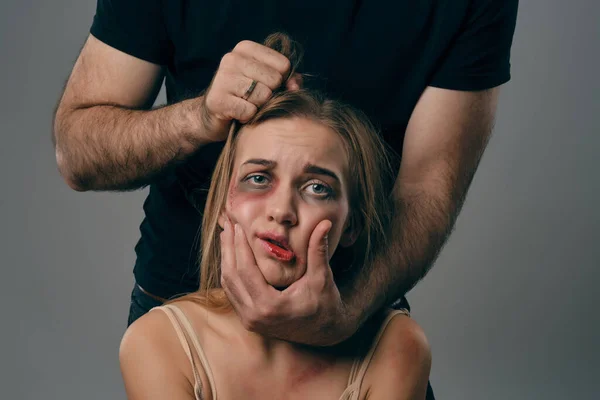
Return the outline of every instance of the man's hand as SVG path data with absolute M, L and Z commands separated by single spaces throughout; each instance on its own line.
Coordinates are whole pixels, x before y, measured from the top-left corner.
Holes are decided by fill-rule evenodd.
M 156 177 L 175 162 L 184 160 L 206 144 L 225 139 L 232 119 L 247 121 L 271 95 L 271 89 L 281 84 L 289 71 L 289 61 L 281 54 L 260 44 L 244 41 L 225 57 L 206 95 L 161 107 L 150 109 L 162 84 L 164 72 L 162 67 L 121 52 L 90 35 L 74 67 L 56 111 L 54 122 L 53 137 L 58 167 L 69 186 L 78 191 L 93 190 L 132 190 L 152 183 Z M 295 74 L 285 83 L 288 89 L 298 89 L 301 85 L 300 75 Z M 247 100 L 242 99 L 255 78 L 258 83 Z
M 336 344 L 351 336 L 358 328 L 358 322 L 345 305 L 335 284 L 329 264 L 328 247 L 328 234 L 331 227 L 331 221 L 323 220 L 316 226 L 310 238 L 306 260 L 307 268 L 304 276 L 281 292 L 267 283 L 256 264 L 255 258 L 244 233 L 239 226 L 233 227 L 229 221 L 225 222 L 221 238 L 221 284 L 246 329 L 270 336 L 290 341 L 312 345 L 325 346 Z
M 246 40 L 237 44 L 233 50 L 222 58 L 220 65 L 203 99 L 201 110 L 205 130 L 214 141 L 221 141 L 226 139 L 232 120 L 237 120 L 243 123 L 251 119 L 257 111 L 271 96 L 273 91 L 281 86 L 289 74 L 291 66 L 290 61 L 280 53 L 261 44 Z M 295 75 L 286 82 L 287 89 L 295 90 L 300 87 L 299 75 Z M 254 88 L 249 96 L 245 96 L 253 81 L 257 82 Z

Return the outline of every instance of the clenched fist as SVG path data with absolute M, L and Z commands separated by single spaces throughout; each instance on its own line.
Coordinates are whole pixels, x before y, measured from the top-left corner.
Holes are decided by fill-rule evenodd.
M 226 139 L 232 120 L 237 120 L 243 123 L 251 119 L 257 111 L 271 96 L 273 91 L 281 86 L 287 78 L 291 67 L 290 60 L 280 53 L 261 44 L 246 40 L 237 44 L 233 50 L 222 58 L 218 69 L 205 95 L 202 99 L 201 115 L 206 136 L 211 140 L 222 141 Z M 293 90 L 300 88 L 300 76 L 296 74 L 286 81 L 286 89 Z

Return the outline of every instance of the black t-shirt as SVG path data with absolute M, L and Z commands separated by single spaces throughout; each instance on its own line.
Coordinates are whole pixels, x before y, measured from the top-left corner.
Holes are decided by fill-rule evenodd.
M 98 0 L 97 10 L 90 33 L 106 44 L 141 59 L 165 66 L 167 99 L 170 104 L 194 96 L 206 89 L 223 56 L 243 39 L 261 42 L 272 32 L 283 31 L 302 44 L 305 52 L 299 71 L 315 75 L 315 85 L 332 96 L 362 109 L 380 129 L 385 140 L 401 155 L 405 128 L 418 99 L 427 86 L 458 90 L 480 90 L 497 86 L 510 80 L 510 52 L 515 24 L 518 0 L 422 0 L 416 1 L 360 0 Z M 138 284 L 154 294 L 166 298 L 178 293 L 193 291 L 198 287 L 197 248 L 201 216 L 187 201 L 185 193 L 190 182 L 207 181 L 220 150 L 220 145 L 211 145 L 200 150 L 187 164 L 193 168 L 178 168 L 151 185 L 149 195 L 144 204 L 145 218 L 140 227 L 141 237 L 136 247 L 137 258 L 134 273 Z

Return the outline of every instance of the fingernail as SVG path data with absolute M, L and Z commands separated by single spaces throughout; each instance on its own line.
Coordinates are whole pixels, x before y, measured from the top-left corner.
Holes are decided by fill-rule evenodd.
M 236 223 L 234 227 L 235 231 L 236 234 L 240 232 L 240 229 L 238 224 Z

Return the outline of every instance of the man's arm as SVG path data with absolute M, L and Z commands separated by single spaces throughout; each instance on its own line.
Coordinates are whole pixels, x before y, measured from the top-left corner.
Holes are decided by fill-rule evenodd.
M 362 322 L 377 309 L 399 298 L 414 286 L 427 272 L 435 260 L 453 227 L 493 128 L 499 88 L 475 92 L 457 91 L 428 87 L 420 98 L 409 122 L 405 137 L 401 165 L 393 193 L 396 206 L 389 232 L 390 245 L 378 255 L 370 267 L 365 267 L 351 286 L 342 289 L 342 295 L 348 305 L 347 310 L 359 313 L 358 320 Z
M 281 85 L 290 67 L 289 60 L 275 51 L 253 42 L 242 41 L 229 53 L 224 56 L 210 86 L 205 95 L 153 110 L 148 110 L 155 98 L 162 79 L 161 67 L 119 51 L 90 36 L 75 65 L 55 114 L 53 138 L 59 170 L 69 185 L 76 190 L 130 190 L 149 184 L 156 175 L 174 163 L 182 160 L 204 145 L 225 139 L 232 120 L 247 121 L 271 95 L 273 90 Z M 241 99 L 253 79 L 258 83 L 249 98 Z M 286 84 L 294 85 L 296 80 L 292 79 Z
M 171 162 L 186 155 L 198 145 L 194 133 L 198 130 L 199 122 L 197 117 L 198 101 L 194 99 L 171 106 L 148 111 L 154 100 L 163 78 L 161 66 L 134 57 L 108 46 L 90 35 L 78 57 L 55 114 L 53 138 L 59 170 L 68 184 L 75 190 L 122 190 L 139 188 Z

